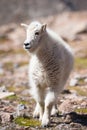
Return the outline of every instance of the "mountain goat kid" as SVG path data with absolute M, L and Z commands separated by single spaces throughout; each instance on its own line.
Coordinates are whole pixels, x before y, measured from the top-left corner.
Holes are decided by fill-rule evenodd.
M 36 106 L 35 110 L 33 114 L 34 117 L 38 117 L 39 115 L 39 118 L 42 122 L 42 126 L 44 127 L 49 125 L 50 121 L 50 118 L 51 114 L 55 114 L 57 113 L 56 102 L 57 97 L 60 92 L 62 91 L 67 80 L 73 67 L 73 56 L 72 51 L 68 44 L 67 44 L 58 36 L 53 32 L 46 27 L 46 25 L 42 25 L 41 23 L 37 22 L 32 22 L 30 25 L 22 24 L 26 28 L 27 32 L 27 37 L 24 43 L 24 48 L 30 53 L 31 57 L 31 59 L 29 65 L 29 76 L 30 90 L 30 94 L 32 95 L 36 102 Z

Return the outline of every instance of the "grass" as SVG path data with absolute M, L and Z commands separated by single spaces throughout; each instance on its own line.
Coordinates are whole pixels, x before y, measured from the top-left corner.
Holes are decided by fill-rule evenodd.
M 4 63 L 4 67 L 3 65 L 4 69 L 5 69 L 13 72 L 16 67 L 14 66 L 16 63 L 10 62 L 11 61 Z M 23 66 L 28 65 L 28 61 L 22 61 L 17 63 L 18 64 L 18 67 L 22 67 Z
M 21 117 L 17 117 L 14 121 L 15 121 L 15 123 L 21 126 L 28 126 L 33 127 L 40 126 L 42 124 L 40 122 L 34 119 L 26 118 Z
M 87 91 L 85 89 L 78 87 L 74 88 L 74 90 L 76 90 L 79 95 L 82 96 L 87 96 Z
M 13 70 L 13 63 L 11 62 L 8 62 L 4 63 L 4 68 L 8 69 L 9 70 Z
M 13 50 L 14 55 L 15 54 L 26 54 L 26 51 L 25 50 L 21 48 L 22 49 L 19 49 L 15 50 L 17 49 Z
M 19 100 L 19 104 L 21 104 L 25 105 L 29 104 L 29 102 L 25 100 L 21 100 L 20 102 Z
M 23 61 L 25 62 L 20 62 L 19 65 L 20 66 L 28 65 L 28 61 Z
M 75 58 L 75 68 L 79 70 L 82 69 L 87 69 L 87 58 Z
M 76 91 L 78 95 L 83 96 L 87 96 L 87 90 L 85 88 L 77 86 L 73 87 L 68 87 L 69 90 L 75 90 Z
M 12 49 L 4 50 L 0 50 L 0 55 L 3 56 L 12 54 L 16 55 L 14 54 L 26 54 L 26 51 L 25 50 L 21 48 L 22 49 Z
M 84 70 L 84 72 L 86 68 L 87 70 L 87 58 L 77 58 L 76 56 L 75 61 L 75 65 L 74 66 L 77 71 L 78 69 L 78 73 L 80 70 Z M 83 96 L 87 96 L 87 89 L 84 88 L 80 86 L 76 86 L 74 87 L 68 87 L 69 90 L 75 90 L 76 91 L 78 95 Z M 83 79 L 80 79 L 79 82 L 80 85 L 84 85 L 85 84 Z
M 5 98 L 8 100 L 12 100 L 10 101 L 18 100 L 18 96 L 16 95 L 12 95 Z
M 6 50 L 0 50 L 0 55 L 5 55 L 13 53 L 12 52 L 12 50 L 10 49 L 8 50 L 4 51 Z
M 13 86 L 9 86 L 7 89 L 11 92 L 15 92 L 15 87 Z
M 75 111 L 76 113 L 83 114 L 87 114 L 87 108 L 77 108 Z

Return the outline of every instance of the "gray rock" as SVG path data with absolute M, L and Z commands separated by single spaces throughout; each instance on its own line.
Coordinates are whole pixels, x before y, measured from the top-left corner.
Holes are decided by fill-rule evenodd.
M 87 75 L 78 75 L 78 74 L 74 76 L 71 80 L 69 84 L 71 86 L 76 86 L 81 84 L 80 80 L 81 81 L 84 82 L 82 83 L 87 82 Z
M 12 114 L 8 112 L 1 112 L 0 115 L 1 119 L 1 123 L 4 124 L 7 122 L 10 122 L 14 119 Z
M 14 69 L 17 69 L 19 66 L 19 64 L 15 63 L 14 65 Z
M 0 68 L 0 75 L 3 75 L 4 73 L 4 72 L 3 68 Z
M 24 104 L 18 104 L 17 108 L 16 109 L 17 116 L 20 116 L 22 111 L 27 108 Z
M 74 78 L 72 79 L 71 80 L 69 84 L 71 86 L 77 86 L 78 84 L 78 79 Z
M 29 89 L 27 89 L 21 92 L 23 93 L 20 94 L 25 95 L 29 95 Z
M 7 90 L 5 86 L 1 86 L 0 88 L 0 92 L 7 92 Z
M 13 92 L 0 92 L 0 99 L 2 99 L 9 96 L 14 95 L 16 94 Z

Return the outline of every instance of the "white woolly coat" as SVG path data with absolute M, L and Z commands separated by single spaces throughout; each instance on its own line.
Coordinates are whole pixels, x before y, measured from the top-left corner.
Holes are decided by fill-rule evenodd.
M 46 33 L 40 40 L 41 43 L 39 48 L 38 48 L 37 52 L 31 55 L 31 58 L 29 66 L 29 76 L 30 90 L 31 96 L 32 94 L 35 99 L 35 100 L 40 101 L 42 96 L 42 99 L 46 97 L 45 96 L 50 87 L 50 89 L 51 89 L 57 94 L 61 92 L 66 82 L 73 67 L 73 56 L 72 51 L 68 44 L 67 44 L 58 36 L 53 32 L 51 30 L 47 29 Z M 40 93 L 41 95 L 39 96 L 35 94 L 38 93 L 39 89 L 41 90 Z M 37 85 L 37 90 L 36 88 Z

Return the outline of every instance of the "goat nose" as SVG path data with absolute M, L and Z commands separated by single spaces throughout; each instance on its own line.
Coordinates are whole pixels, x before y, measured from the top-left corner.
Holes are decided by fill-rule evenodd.
M 25 41 L 24 45 L 27 46 L 30 44 L 26 42 Z

